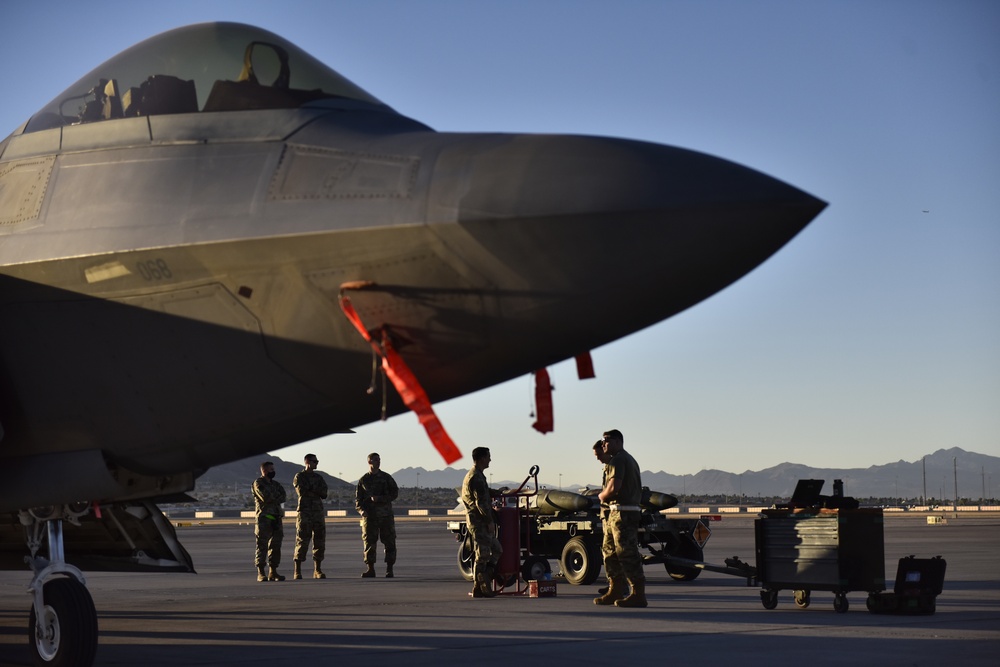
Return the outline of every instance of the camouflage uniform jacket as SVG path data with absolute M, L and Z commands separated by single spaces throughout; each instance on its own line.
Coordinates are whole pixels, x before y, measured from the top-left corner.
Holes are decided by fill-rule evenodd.
M 618 492 L 616 497 L 610 500 L 610 504 L 630 506 L 638 506 L 641 501 L 641 480 L 639 466 L 633 457 L 624 450 L 620 450 L 606 466 L 606 481 L 613 477 L 618 478 Z
M 360 478 L 356 491 L 356 510 L 364 516 L 392 516 L 392 502 L 398 498 L 398 487 L 391 475 L 381 470 L 367 473 Z M 373 496 L 385 498 L 386 500 L 375 502 L 371 501 Z
M 253 483 L 253 493 L 257 516 L 269 516 L 277 518 L 283 517 L 283 504 L 286 499 L 286 493 L 283 486 L 275 480 L 262 476 Z
M 609 468 L 608 464 L 604 464 L 602 468 L 602 481 L 601 488 L 603 489 L 607 486 L 609 474 Z M 609 510 L 609 504 L 605 502 L 606 503 L 600 503 L 600 515 L 603 520 L 607 518 Z
M 296 473 L 293 479 L 293 485 L 298 495 L 298 512 L 317 512 L 322 513 L 324 508 L 322 500 L 328 498 L 328 487 L 321 475 L 314 471 L 305 469 Z
M 474 466 L 467 474 L 463 483 L 461 498 L 466 510 L 467 520 L 469 524 L 485 525 L 493 520 L 491 493 L 484 473 Z

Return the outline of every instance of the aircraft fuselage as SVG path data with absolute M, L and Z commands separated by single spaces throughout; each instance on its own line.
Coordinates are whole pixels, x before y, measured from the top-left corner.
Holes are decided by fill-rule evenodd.
M 75 466 L 98 451 L 114 480 L 32 492 L 28 484 L 8 506 L 151 494 L 150 479 L 164 492 L 189 488 L 194 474 L 216 464 L 356 427 L 381 417 L 381 396 L 366 393 L 372 377 L 372 350 L 339 310 L 341 286 L 361 281 L 372 286 L 350 297 L 369 330 L 386 329 L 433 401 L 460 396 L 571 357 L 670 317 L 737 280 L 781 247 L 823 208 L 823 202 L 758 172 L 693 151 L 628 140 L 577 136 L 439 133 L 380 105 L 336 97 L 292 108 L 213 110 L 117 117 L 23 128 L 0 146 L 0 445 L 32 471 L 41 460 Z M 388 414 L 405 409 L 390 388 Z M 150 478 L 128 491 L 121 477 Z

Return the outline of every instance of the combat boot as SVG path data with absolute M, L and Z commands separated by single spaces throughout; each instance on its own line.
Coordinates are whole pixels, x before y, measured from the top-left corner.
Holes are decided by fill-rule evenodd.
M 632 590 L 630 595 L 622 599 L 617 600 L 613 603 L 618 607 L 637 608 L 646 608 L 648 604 L 645 594 L 645 582 L 632 583 Z
M 609 586 L 607 592 L 599 597 L 593 599 L 594 604 L 599 605 L 611 605 L 615 604 L 626 597 L 626 592 L 627 584 L 609 578 Z
M 301 560 L 293 560 L 293 580 L 302 580 L 301 569 Z
M 285 577 L 277 572 L 276 568 L 273 567 L 269 568 L 268 581 L 284 581 Z
M 256 567 L 258 572 L 257 581 L 260 582 L 267 582 L 267 575 L 265 569 L 263 565 L 260 565 Z
M 374 578 L 376 575 L 374 568 L 374 563 L 366 563 L 367 568 L 366 571 L 362 573 L 361 578 Z
M 385 577 L 388 578 L 392 578 L 394 577 L 393 566 L 392 564 L 387 564 Z
M 492 579 L 487 575 L 491 574 L 488 567 L 478 565 L 474 567 L 474 587 L 472 593 L 472 598 L 494 598 L 496 595 L 492 588 Z
M 320 562 L 315 560 L 314 565 L 314 570 L 313 579 L 325 579 L 326 575 L 321 571 Z

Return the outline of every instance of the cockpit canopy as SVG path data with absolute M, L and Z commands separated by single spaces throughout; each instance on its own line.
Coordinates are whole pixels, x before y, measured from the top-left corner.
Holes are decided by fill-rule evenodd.
M 233 23 L 204 23 L 180 28 L 152 37 L 113 57 L 82 78 L 34 115 L 23 130 L 27 133 L 63 126 L 148 115 L 287 108 L 355 102 L 388 110 L 387 106 L 296 46 L 272 33 L 255 27 Z

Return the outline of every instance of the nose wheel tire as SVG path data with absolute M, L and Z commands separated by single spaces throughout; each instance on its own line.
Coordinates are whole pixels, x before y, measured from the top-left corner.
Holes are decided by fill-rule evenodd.
M 96 610 L 89 592 L 84 585 L 71 578 L 58 578 L 50 581 L 44 585 L 43 594 L 44 604 L 39 615 L 33 607 L 29 619 L 29 640 L 36 664 L 64 667 L 80 665 L 91 665 L 96 654 L 98 630 Z

